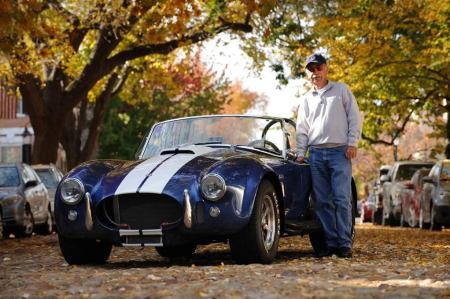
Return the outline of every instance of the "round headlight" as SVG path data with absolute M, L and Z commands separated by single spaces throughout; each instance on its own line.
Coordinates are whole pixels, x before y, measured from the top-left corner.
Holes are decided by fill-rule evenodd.
M 208 174 L 202 179 L 201 184 L 201 192 L 203 196 L 207 199 L 212 201 L 216 201 L 222 198 L 224 195 L 226 191 L 226 185 L 224 180 L 220 175 L 216 174 Z
M 69 178 L 64 180 L 61 184 L 60 192 L 61 194 L 62 201 L 67 204 L 73 205 L 78 203 L 79 202 L 80 202 L 84 195 L 85 191 L 83 184 L 77 179 L 73 178 Z

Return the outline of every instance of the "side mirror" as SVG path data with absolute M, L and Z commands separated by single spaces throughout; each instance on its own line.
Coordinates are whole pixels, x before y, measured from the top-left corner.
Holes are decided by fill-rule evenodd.
M 37 186 L 38 182 L 35 180 L 31 180 L 25 183 L 25 189 L 32 187 L 33 187 Z
M 389 175 L 382 175 L 380 178 L 380 182 L 382 183 L 386 182 L 391 181 L 391 179 Z
M 433 177 L 427 176 L 426 176 L 422 178 L 423 183 L 427 183 L 434 184 L 434 182 L 432 178 Z

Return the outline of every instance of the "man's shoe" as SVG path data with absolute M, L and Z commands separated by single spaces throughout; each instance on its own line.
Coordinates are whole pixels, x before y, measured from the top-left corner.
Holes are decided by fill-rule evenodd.
M 329 247 L 317 253 L 316 252 L 316 257 L 319 258 L 329 257 L 336 253 L 337 252 L 337 248 L 331 247 Z
M 347 247 L 340 247 L 337 252 L 338 257 L 343 258 L 351 258 L 352 256 L 352 249 Z

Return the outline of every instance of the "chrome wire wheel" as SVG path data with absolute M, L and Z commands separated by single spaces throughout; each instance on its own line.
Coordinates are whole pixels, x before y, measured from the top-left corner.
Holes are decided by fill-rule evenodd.
M 263 199 L 262 206 L 261 227 L 262 237 L 264 244 L 265 249 L 268 251 L 272 248 L 275 240 L 276 223 L 275 208 L 270 194 L 266 194 Z

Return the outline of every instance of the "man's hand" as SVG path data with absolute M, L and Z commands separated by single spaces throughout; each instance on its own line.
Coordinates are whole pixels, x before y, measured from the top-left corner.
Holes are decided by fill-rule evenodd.
M 302 157 L 300 156 L 296 158 L 295 162 L 300 163 L 304 163 L 305 161 L 305 157 Z
M 356 157 L 357 155 L 357 148 L 354 146 L 348 146 L 346 151 L 346 155 L 347 159 L 352 159 Z

